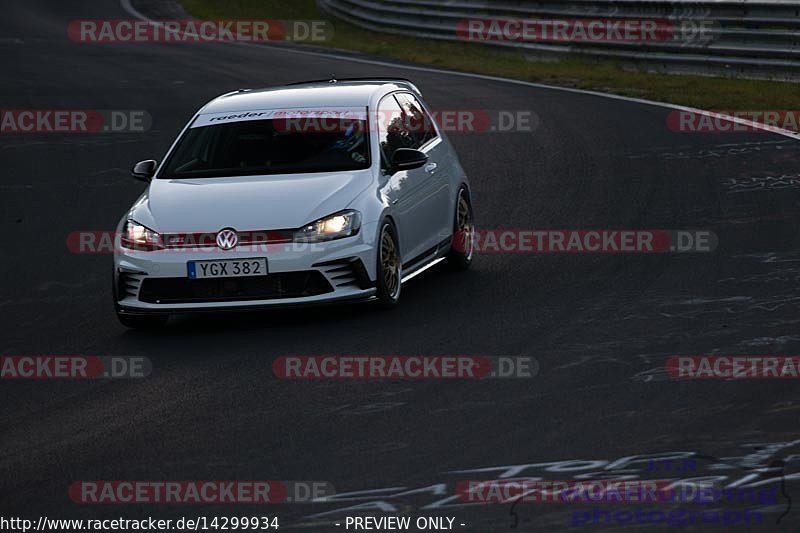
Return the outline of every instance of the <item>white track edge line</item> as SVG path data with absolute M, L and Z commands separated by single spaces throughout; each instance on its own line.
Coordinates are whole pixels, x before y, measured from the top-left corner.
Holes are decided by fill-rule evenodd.
M 800 140 L 800 133 L 785 129 L 767 125 L 741 118 L 714 112 L 686 106 L 588 90 L 565 87 L 555 86 L 483 74 L 456 71 L 431 67 L 398 64 L 390 61 L 383 61 L 324 52 L 301 50 L 294 48 L 273 46 L 272 49 L 296 54 L 333 59 L 338 59 L 358 63 L 455 76 L 464 77 L 513 84 L 523 86 L 595 96 L 634 103 L 671 109 L 725 120 L 752 128 L 783 136 L 796 140 Z M 149 18 L 133 7 L 130 0 L 120 0 L 120 4 L 123 10 L 136 18 L 157 26 L 163 26 L 163 23 Z M 255 46 L 261 48 L 270 45 L 241 42 L 227 43 L 243 46 Z

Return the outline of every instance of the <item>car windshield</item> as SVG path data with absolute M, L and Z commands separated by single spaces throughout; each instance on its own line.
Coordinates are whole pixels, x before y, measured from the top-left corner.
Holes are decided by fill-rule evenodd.
M 369 169 L 370 161 L 366 120 L 346 118 L 297 117 L 239 121 L 193 127 L 184 134 L 159 177 L 166 179 L 212 178 L 216 177 L 326 172 Z

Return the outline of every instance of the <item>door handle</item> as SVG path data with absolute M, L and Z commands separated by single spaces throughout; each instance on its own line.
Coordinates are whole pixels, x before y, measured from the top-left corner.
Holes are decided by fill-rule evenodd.
M 431 174 L 435 173 L 438 167 L 438 164 L 432 162 L 425 166 L 425 170 L 426 172 Z

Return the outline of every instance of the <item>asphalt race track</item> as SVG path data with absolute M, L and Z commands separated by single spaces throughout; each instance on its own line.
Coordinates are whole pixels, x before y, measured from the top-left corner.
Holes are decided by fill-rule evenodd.
M 75 518 L 277 515 L 283 529 L 333 532 L 355 504 L 374 514 L 455 516 L 458 531 L 645 529 L 642 524 L 571 526 L 572 512 L 585 507 L 520 505 L 429 506 L 453 494 L 457 480 L 498 478 L 509 471 L 460 472 L 512 465 L 560 464 L 519 469 L 517 474 L 564 479 L 613 467 L 608 477 L 722 477 L 776 489 L 782 470 L 763 467 L 785 458 L 785 488 L 796 504 L 776 525 L 789 503 L 780 491 L 777 504 L 764 508 L 764 521 L 738 530 L 797 531 L 800 516 L 800 448 L 800 405 L 794 380 L 672 380 L 662 371 L 667 357 L 682 354 L 790 355 L 800 353 L 800 227 L 800 142 L 772 133 L 686 134 L 666 128 L 668 108 L 578 93 L 296 53 L 286 47 L 215 44 L 77 44 L 66 37 L 70 20 L 131 18 L 115 0 L 3 2 L 0 20 L 0 109 L 144 109 L 153 119 L 148 133 L 0 134 L 0 221 L 5 248 L 0 263 L 0 354 L 146 356 L 154 367 L 148 379 L 83 381 L 3 380 L 0 384 L 0 515 Z M 719 237 L 714 253 L 614 254 L 482 254 L 464 275 L 433 269 L 404 286 L 400 308 L 380 313 L 369 305 L 179 318 L 161 332 L 130 332 L 117 323 L 110 300 L 111 256 L 72 253 L 65 244 L 71 231 L 110 230 L 144 188 L 127 175 L 132 162 L 161 157 L 193 112 L 209 99 L 227 91 L 331 76 L 399 76 L 413 79 L 434 109 L 532 110 L 539 119 L 534 132 L 450 133 L 472 182 L 479 228 L 706 229 Z M 340 492 L 392 489 L 322 502 L 254 509 L 247 506 L 78 505 L 69 499 L 67 487 L 76 480 L 325 480 Z M 465 381 L 287 381 L 274 378 L 271 362 L 281 355 L 361 355 L 532 355 L 541 367 L 534 379 Z M 678 475 L 648 472 L 646 460 L 616 460 L 670 452 L 698 452 L 696 470 Z

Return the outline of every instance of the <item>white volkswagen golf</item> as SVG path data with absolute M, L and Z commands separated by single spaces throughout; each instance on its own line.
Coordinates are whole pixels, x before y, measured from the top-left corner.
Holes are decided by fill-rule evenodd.
M 260 90 L 242 90 L 220 96 L 207 104 L 191 119 L 160 164 L 151 159 L 134 165 L 132 175 L 150 185 L 120 222 L 114 261 L 114 300 L 119 321 L 127 327 L 153 327 L 165 324 L 170 314 L 375 299 L 387 308 L 397 304 L 403 282 L 445 259 L 456 271 L 468 268 L 473 258 L 474 226 L 469 182 L 448 139 L 434 122 L 415 85 L 405 80 L 362 79 L 313 82 Z

